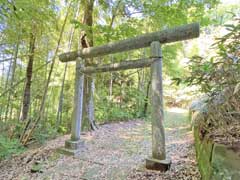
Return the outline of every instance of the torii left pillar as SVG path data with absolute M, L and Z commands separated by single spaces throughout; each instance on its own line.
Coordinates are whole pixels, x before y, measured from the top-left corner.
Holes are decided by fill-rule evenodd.
M 83 109 L 83 99 L 84 79 L 84 74 L 80 72 L 80 68 L 84 67 L 83 66 L 83 62 L 81 58 L 77 58 L 76 61 L 76 68 L 75 85 L 74 104 L 74 108 L 72 117 L 71 132 L 71 136 L 70 140 L 65 141 L 65 147 L 60 149 L 61 152 L 65 154 L 74 155 L 80 154 L 79 153 L 83 146 L 83 142 L 84 141 L 80 140 L 81 128 Z

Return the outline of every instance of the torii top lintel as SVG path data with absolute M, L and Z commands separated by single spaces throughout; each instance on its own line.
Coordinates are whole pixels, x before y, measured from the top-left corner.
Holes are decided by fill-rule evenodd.
M 199 23 L 191 23 L 193 24 L 189 24 L 173 28 L 155 32 L 149 33 L 135 37 L 115 42 L 110 43 L 100 46 L 85 48 L 80 50 L 64 53 L 60 55 L 59 56 L 60 61 L 65 62 L 72 61 L 76 60 L 77 57 L 87 58 L 91 58 L 119 52 L 142 48 L 150 46 L 151 42 L 155 41 L 159 41 L 162 44 L 179 41 L 195 38 L 199 36 L 200 32 L 200 27 Z

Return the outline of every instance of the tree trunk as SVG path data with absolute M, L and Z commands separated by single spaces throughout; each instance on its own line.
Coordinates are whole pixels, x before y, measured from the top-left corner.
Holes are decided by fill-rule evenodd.
M 11 70 L 11 76 L 10 83 L 10 87 L 12 87 L 14 82 L 15 77 L 15 73 L 17 62 L 18 53 L 19 47 L 19 40 L 16 45 L 15 51 L 14 54 L 14 59 L 13 64 Z M 13 90 L 12 88 L 9 92 L 8 97 L 6 110 L 5 115 L 5 119 L 7 119 L 9 110 L 10 103 L 12 98 L 13 93 L 12 89 Z M 12 108 L 11 106 L 10 112 L 10 116 L 9 116 L 11 120 L 12 112 Z
M 122 0 L 118 0 L 116 6 L 116 8 L 113 8 L 112 11 L 112 15 L 111 20 L 109 26 L 109 31 L 111 31 L 115 20 L 118 12 L 118 10 Z M 113 74 L 111 71 L 110 75 L 109 88 L 109 94 L 110 100 L 112 100 L 113 88 Z M 110 36 L 108 34 L 107 38 L 107 42 L 111 41 L 110 40 Z M 111 63 L 113 63 L 113 55 L 111 55 Z
M 4 89 L 7 89 L 8 87 L 10 77 L 12 65 L 13 64 L 12 61 L 10 61 L 7 72 L 7 79 L 6 80 Z
M 83 113 L 82 130 L 94 130 L 97 128 L 95 123 L 94 108 L 94 98 L 93 100 L 94 92 L 94 82 L 92 77 L 90 76 L 85 76 L 84 83 L 84 94 L 83 109 Z M 81 48 L 85 48 L 92 47 L 93 45 L 93 34 L 92 30 L 93 20 L 93 14 L 94 0 L 85 0 L 84 3 L 85 5 L 84 10 L 84 14 L 82 22 L 82 24 L 88 26 L 89 31 L 82 31 L 81 34 L 80 38 L 81 42 Z M 85 59 L 85 66 L 89 66 L 93 65 L 93 60 L 94 59 L 90 58 L 89 59 Z
M 57 114 L 56 124 L 56 128 L 58 129 L 61 123 L 62 119 L 62 109 L 63 105 L 64 93 L 63 95 L 64 91 L 64 88 L 66 76 L 67 68 L 68 68 L 68 64 L 66 62 L 64 69 L 64 74 L 63 76 L 61 88 L 59 98 L 59 102 Z
M 64 73 L 62 81 L 60 93 L 59 98 L 59 102 L 57 114 L 56 124 L 56 128 L 58 129 L 62 121 L 62 111 L 64 96 L 64 88 L 66 76 L 68 67 L 68 63 L 66 63 L 64 69 Z M 75 32 L 75 28 L 72 27 L 71 30 L 69 39 L 68 50 L 71 50 L 73 38 Z M 76 11 L 74 19 L 75 18 L 76 19 L 77 18 L 79 14 L 79 10 L 80 2 L 78 2 L 77 10 Z
M 9 65 L 8 72 L 7 73 L 7 77 L 5 85 L 5 88 L 3 89 L 7 89 L 8 88 L 9 80 L 11 80 L 10 76 L 13 63 L 12 64 L 12 60 Z M 8 98 L 7 103 L 5 110 L 5 120 L 6 122 L 7 118 L 9 107 L 10 102 Z
M 113 86 L 113 74 L 111 71 L 110 75 L 109 88 L 109 94 L 110 100 L 112 100 Z M 113 56 L 111 56 L 111 62 L 113 65 Z
M 21 115 L 21 120 L 24 121 L 28 118 L 28 114 L 30 105 L 31 91 L 31 84 L 32 76 L 33 64 L 34 58 L 35 44 L 35 40 L 36 38 L 34 33 L 31 33 L 30 35 L 29 52 L 29 59 L 26 72 L 26 81 L 24 91 L 22 106 Z
M 60 45 L 60 43 L 62 39 L 63 33 L 68 17 L 70 11 L 71 3 L 69 3 L 69 6 L 63 23 L 59 37 L 57 44 L 57 46 L 53 55 L 52 62 L 50 68 L 49 75 L 48 73 L 47 81 L 44 88 L 44 91 L 41 103 L 40 108 L 38 115 L 33 123 L 33 124 L 31 127 L 31 129 L 28 129 L 29 125 L 31 122 L 27 123 L 21 136 L 21 138 L 20 140 L 23 145 L 27 145 L 26 144 L 31 136 L 33 132 L 42 118 L 44 112 L 45 106 L 45 104 L 49 87 L 49 85 L 51 78 L 52 74 L 56 59 L 57 55 Z
M 3 76 L 2 75 L 1 84 L 2 82 L 1 86 L 4 87 L 5 85 L 5 77 Z M 2 64 L 2 70 L 1 68 L 2 72 L 5 72 L 5 63 Z M 4 56 L 4 55 L 3 54 L 3 56 Z M 4 59 L 4 58 L 3 57 L 3 59 Z
M 149 80 L 147 87 L 146 96 L 144 100 L 144 107 L 143 112 L 143 116 L 146 117 L 148 105 L 149 99 L 149 91 L 151 83 L 151 80 Z

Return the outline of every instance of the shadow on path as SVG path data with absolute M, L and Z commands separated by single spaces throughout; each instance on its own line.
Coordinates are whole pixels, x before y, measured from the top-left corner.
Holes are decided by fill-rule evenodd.
M 137 120 L 103 125 L 96 131 L 87 133 L 81 136 L 85 143 L 85 147 L 78 157 L 65 156 L 56 152 L 56 149 L 64 145 L 64 141 L 70 136 L 64 136 L 48 142 L 44 147 L 29 151 L 20 156 L 14 158 L 10 160 L 1 162 L 0 167 L 1 172 L 0 179 L 59 179 L 63 180 L 72 179 L 99 180 L 104 179 L 108 180 L 133 179 L 174 179 L 200 179 L 199 173 L 196 166 L 195 157 L 193 146 L 193 138 L 188 119 L 187 112 L 171 109 L 165 113 L 165 120 L 167 155 L 171 158 L 173 163 L 169 172 L 163 173 L 155 171 L 145 170 L 145 160 L 151 153 L 151 123 L 143 120 Z M 37 166 L 39 172 L 32 173 L 31 169 Z

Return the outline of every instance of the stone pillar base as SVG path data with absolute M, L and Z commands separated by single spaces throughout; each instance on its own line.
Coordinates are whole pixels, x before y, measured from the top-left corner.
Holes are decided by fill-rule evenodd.
M 70 155 L 74 155 L 72 156 L 78 155 L 84 146 L 84 142 L 80 140 L 76 141 L 68 140 L 66 141 L 65 142 L 65 147 L 61 148 L 58 149 L 59 152 L 63 154 Z
M 170 169 L 171 164 L 171 160 L 165 159 L 167 160 L 160 160 L 152 158 L 147 158 L 146 161 L 146 168 L 152 170 L 156 170 L 164 172 Z

